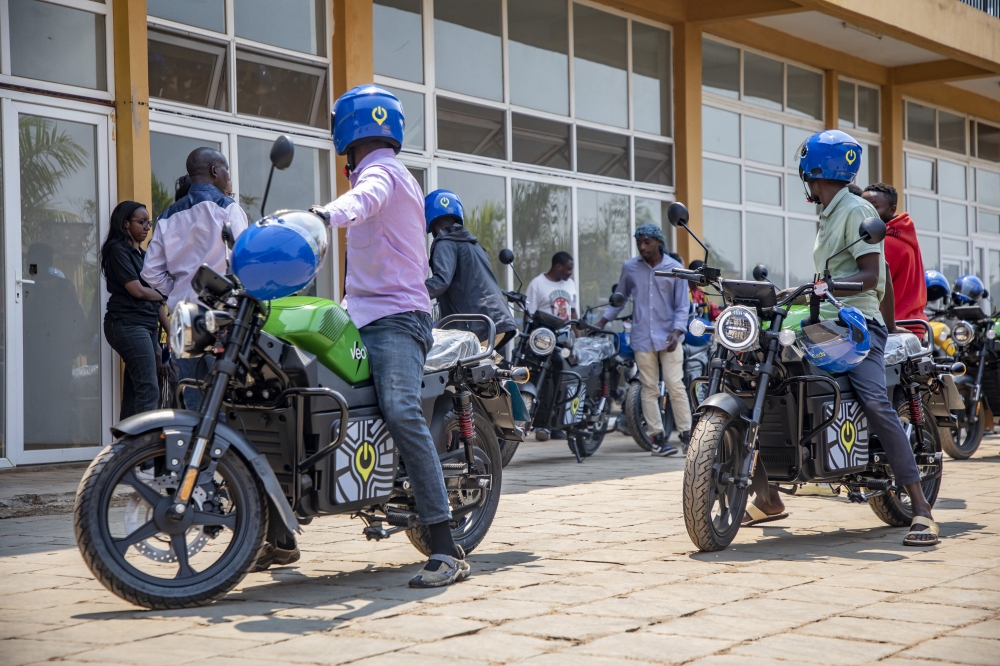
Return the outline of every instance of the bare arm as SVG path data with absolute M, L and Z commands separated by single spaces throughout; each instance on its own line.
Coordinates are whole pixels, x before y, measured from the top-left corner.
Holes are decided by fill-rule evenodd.
M 880 311 L 884 319 L 887 330 L 891 333 L 905 332 L 896 327 L 895 313 L 894 290 L 890 273 L 887 269 L 886 274 L 885 294 L 879 306 Z
M 139 280 L 133 280 L 124 284 L 124 287 L 133 298 L 157 302 L 161 302 L 165 299 L 159 292 L 151 288 L 143 286 Z

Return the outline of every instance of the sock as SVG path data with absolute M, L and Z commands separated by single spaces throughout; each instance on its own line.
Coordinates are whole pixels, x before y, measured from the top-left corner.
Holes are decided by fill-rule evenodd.
M 460 555 L 453 539 L 449 525 L 449 521 L 445 520 L 428 526 L 430 534 L 431 548 L 432 554 L 446 555 L 458 559 Z M 443 564 L 439 561 L 430 561 L 424 568 L 430 571 L 435 571 Z

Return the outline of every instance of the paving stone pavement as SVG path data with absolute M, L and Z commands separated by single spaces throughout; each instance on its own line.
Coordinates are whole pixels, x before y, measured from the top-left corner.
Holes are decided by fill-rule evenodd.
M 526 443 L 505 472 L 498 516 L 484 544 L 470 556 L 474 577 L 443 590 L 410 590 L 405 584 L 420 566 L 420 557 L 404 537 L 366 543 L 359 522 L 342 517 L 319 518 L 304 530 L 300 563 L 249 576 L 226 599 L 206 608 L 166 612 L 142 611 L 114 597 L 90 576 L 75 546 L 70 515 L 0 519 L 0 666 L 42 663 L 173 666 L 210 659 L 213 666 L 275 664 L 484 664 L 577 665 L 690 663 L 707 666 L 771 664 L 776 662 L 903 665 L 1000 664 L 1000 437 L 991 436 L 971 461 L 946 461 L 944 484 L 935 510 L 944 541 L 927 550 L 902 547 L 903 530 L 884 526 L 867 507 L 838 498 L 788 497 L 788 520 L 742 530 L 729 550 L 711 554 L 696 554 L 684 529 L 680 503 L 683 459 L 654 459 L 621 436 L 613 436 L 592 459 L 577 465 L 563 442 Z

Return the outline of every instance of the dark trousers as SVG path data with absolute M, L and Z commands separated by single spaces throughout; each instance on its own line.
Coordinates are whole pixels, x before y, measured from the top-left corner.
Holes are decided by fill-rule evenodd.
M 205 380 L 213 367 L 215 358 L 208 355 L 198 357 L 177 359 L 179 379 L 195 379 L 200 382 Z M 203 397 L 200 390 L 190 387 L 184 387 L 182 395 L 183 402 L 181 408 L 198 412 Z
M 920 475 L 913 454 L 913 450 L 887 394 L 885 379 L 884 348 L 887 340 L 887 329 L 873 320 L 867 320 L 870 339 L 870 351 L 863 361 L 848 372 L 848 376 L 868 421 L 870 431 L 878 437 L 887 456 L 898 487 L 920 481 Z
M 120 412 L 120 418 L 124 419 L 135 414 L 157 409 L 159 405 L 159 387 L 157 373 L 157 366 L 160 350 L 156 335 L 156 330 L 142 326 L 126 324 L 114 318 L 106 317 L 104 323 L 104 331 L 109 344 L 121 357 L 125 365 L 125 369 Z

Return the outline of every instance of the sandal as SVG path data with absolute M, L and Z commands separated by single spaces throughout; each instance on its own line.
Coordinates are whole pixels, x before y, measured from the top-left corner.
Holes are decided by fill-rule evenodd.
M 428 559 L 428 563 L 435 561 L 441 562 L 443 566 L 434 571 L 423 569 L 409 581 L 409 587 L 416 588 L 429 588 L 444 587 L 468 578 L 471 573 L 471 568 L 465 559 L 457 559 L 447 555 L 432 554 Z
M 744 517 L 742 524 L 743 527 L 747 527 L 780 520 L 789 517 L 789 512 L 782 512 L 778 514 L 769 515 L 759 508 L 750 500 L 746 506 Z
M 903 546 L 920 547 L 927 547 L 935 545 L 939 543 L 940 526 L 932 519 L 917 515 L 912 518 L 910 529 L 903 540 Z M 926 527 L 926 530 L 913 530 L 913 525 L 922 525 Z M 924 535 L 929 534 L 933 536 L 933 539 L 927 539 L 919 538 L 919 535 Z

